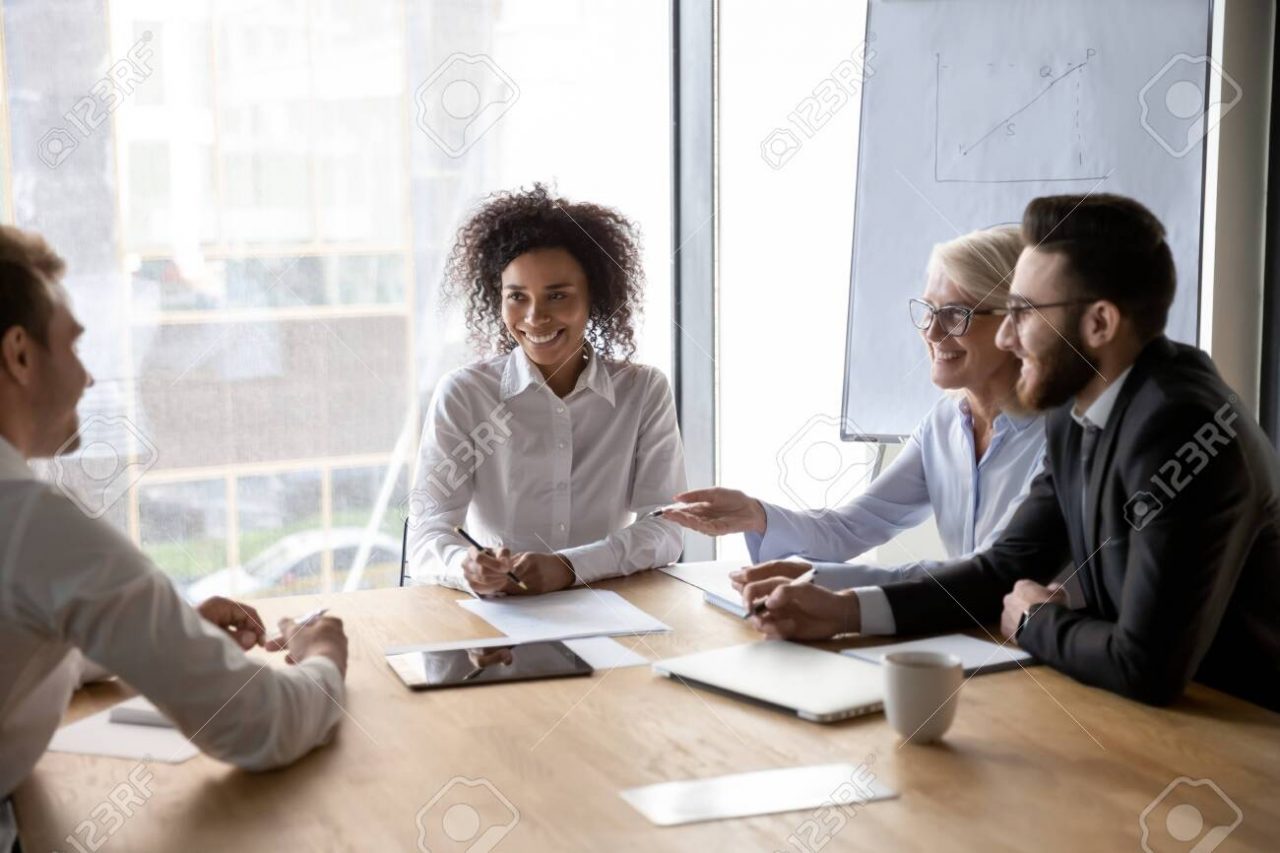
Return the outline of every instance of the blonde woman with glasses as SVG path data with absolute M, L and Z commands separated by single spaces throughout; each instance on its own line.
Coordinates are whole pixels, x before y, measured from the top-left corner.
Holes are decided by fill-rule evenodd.
M 730 573 L 735 586 L 778 576 L 796 577 L 814 567 L 814 582 L 833 590 L 879 584 L 927 573 L 932 563 L 918 562 L 903 570 L 845 563 L 934 516 L 949 559 L 987 548 L 1005 527 L 1040 467 L 1045 445 L 1044 419 L 1021 411 L 1014 390 L 1021 367 L 1017 357 L 996 347 L 995 340 L 1022 243 L 1017 225 L 978 230 L 934 247 L 927 268 L 926 286 L 921 297 L 908 300 L 909 319 L 919 331 L 930 358 L 932 382 L 946 392 L 918 426 L 892 464 L 864 492 L 843 506 L 822 510 L 793 510 L 758 500 L 739 491 L 718 487 L 684 492 L 674 497 L 684 505 L 664 510 L 663 518 L 711 536 L 745 532 L 753 566 Z M 804 559 L 779 560 L 793 555 Z

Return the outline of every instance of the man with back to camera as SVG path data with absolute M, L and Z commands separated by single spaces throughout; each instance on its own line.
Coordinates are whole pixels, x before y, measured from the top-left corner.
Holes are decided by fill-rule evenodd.
M 60 280 L 65 264 L 39 236 L 0 225 L 0 650 L 0 844 L 5 853 L 16 844 L 16 823 L 8 797 L 33 768 L 59 724 L 72 694 L 89 672 L 114 673 L 151 700 L 205 753 L 247 769 L 265 769 L 290 763 L 331 738 L 343 709 L 347 643 L 340 620 L 326 617 L 300 629 L 287 619 L 280 622 L 284 640 L 266 643 L 266 631 L 254 608 L 221 598 L 209 599 L 194 611 L 181 600 L 167 578 L 130 541 L 104 522 L 88 518 L 57 490 L 35 479 L 27 463 L 78 445 L 77 404 L 92 380 L 75 352 L 82 329 L 73 316 Z M 287 650 L 292 669 L 264 667 L 244 653 L 255 645 Z
M 998 344 L 1023 359 L 1017 390 L 1023 404 L 1048 412 L 1046 467 L 1002 536 L 989 550 L 947 564 L 919 580 L 833 592 L 814 586 L 787 586 L 787 578 L 755 580 L 743 588 L 745 602 L 767 599 L 767 610 L 753 621 L 767 635 L 815 640 L 846 632 L 919 634 L 968 628 L 1000 619 L 1002 633 L 1041 661 L 1083 682 L 1152 704 L 1172 703 L 1192 679 L 1280 711 L 1280 468 L 1274 448 L 1202 350 L 1167 340 L 1163 332 L 1175 289 L 1175 269 L 1162 224 L 1137 201 L 1114 195 L 1037 197 L 1025 210 L 1022 227 L 1027 247 L 1018 261 Z M 1070 610 L 1060 589 L 1045 585 L 1068 559 L 1075 568 L 1085 607 Z M 752 571 L 763 579 L 772 574 L 767 564 Z

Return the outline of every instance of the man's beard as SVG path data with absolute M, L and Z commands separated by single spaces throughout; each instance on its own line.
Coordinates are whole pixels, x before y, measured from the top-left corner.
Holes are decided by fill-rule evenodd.
M 1021 376 L 1017 381 L 1016 392 L 1019 402 L 1030 410 L 1041 411 L 1064 404 L 1077 394 L 1098 372 L 1096 361 L 1086 354 L 1083 343 L 1077 330 L 1072 332 L 1071 339 L 1059 335 L 1050 351 L 1036 358 L 1038 381 L 1034 386 L 1029 386 Z

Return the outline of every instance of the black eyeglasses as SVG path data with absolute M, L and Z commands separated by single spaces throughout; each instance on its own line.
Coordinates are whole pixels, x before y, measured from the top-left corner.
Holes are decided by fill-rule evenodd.
M 1015 327 L 1019 325 L 1023 317 L 1028 311 L 1076 305 L 1087 304 L 1097 301 L 1096 299 L 1082 299 L 1078 299 L 1047 303 L 1033 303 L 1024 301 L 1012 302 L 1007 303 L 1004 313 L 1008 315 Z
M 987 308 L 983 309 L 953 304 L 936 307 L 923 299 L 911 298 L 909 302 L 909 310 L 912 323 L 918 330 L 925 331 L 931 327 L 936 318 L 945 334 L 954 337 L 960 337 L 967 333 L 974 315 L 1003 315 L 1009 312 L 1003 308 Z

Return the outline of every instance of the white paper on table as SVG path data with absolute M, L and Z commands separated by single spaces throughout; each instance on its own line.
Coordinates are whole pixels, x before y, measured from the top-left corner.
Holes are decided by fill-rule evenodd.
M 734 602 L 741 602 L 741 595 L 733 586 L 728 576 L 729 572 L 751 564 L 741 561 L 706 561 L 702 562 L 678 563 L 658 568 L 659 572 L 696 587 L 719 598 Z
M 881 784 L 866 766 L 842 763 L 741 773 L 705 779 L 663 783 L 621 791 L 622 798 L 654 824 L 664 826 L 820 808 L 828 805 L 845 806 L 898 797 L 897 792 Z
M 110 709 L 60 728 L 55 734 L 47 747 L 51 751 L 154 761 L 169 763 L 181 763 L 195 756 L 200 751 L 179 730 L 151 725 L 139 725 L 110 722 Z
M 496 637 L 475 639 L 398 645 L 387 647 L 384 651 L 384 655 L 391 655 L 426 652 L 450 651 L 502 647 L 515 645 L 523 641 L 518 641 L 510 637 Z
M 497 600 L 458 600 L 458 605 L 484 619 L 499 631 L 518 641 L 548 640 L 650 633 L 670 631 L 670 627 L 631 604 L 615 592 L 586 589 L 574 589 L 528 597 L 508 597 Z
M 593 638 L 569 639 L 564 641 L 566 646 L 590 665 L 594 670 L 600 670 L 650 664 L 649 660 L 631 649 L 608 637 L 591 637 Z
M 966 675 L 997 672 L 1037 663 L 1030 654 L 1018 648 L 994 643 L 960 634 L 952 634 L 885 645 L 870 646 L 847 650 L 843 654 L 881 665 L 883 655 L 904 651 L 919 651 L 952 654 L 960 659 Z

